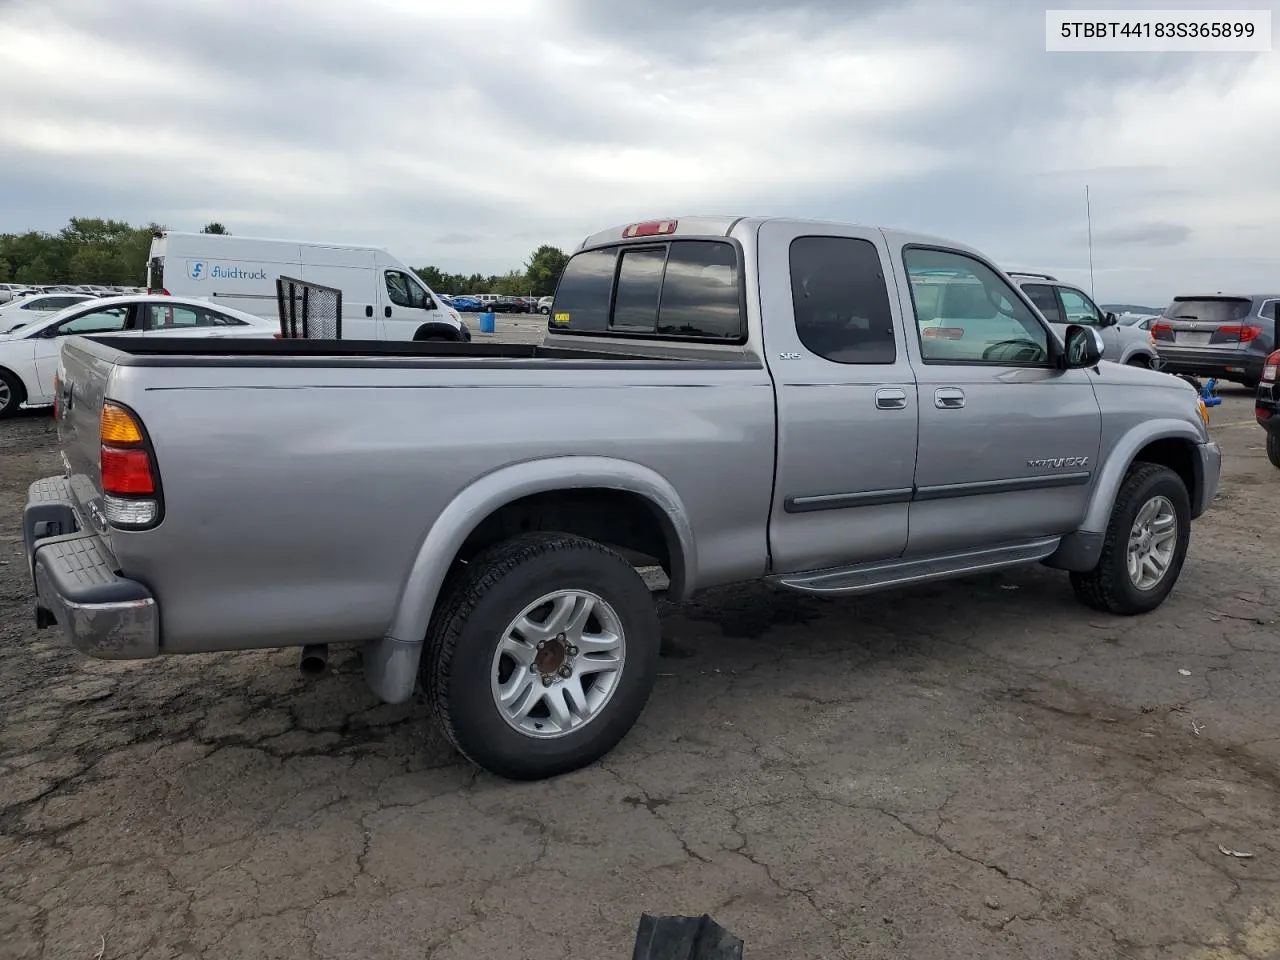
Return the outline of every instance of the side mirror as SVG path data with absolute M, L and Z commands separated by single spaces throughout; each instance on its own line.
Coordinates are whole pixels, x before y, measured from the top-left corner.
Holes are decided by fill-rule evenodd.
M 1065 350 L 1064 365 L 1066 369 L 1076 369 L 1096 366 L 1103 356 L 1104 345 L 1100 335 L 1094 328 L 1073 324 L 1067 327 L 1064 339 Z
M 1118 319 L 1116 313 L 1108 311 L 1104 316 L 1104 326 L 1113 326 L 1118 324 Z

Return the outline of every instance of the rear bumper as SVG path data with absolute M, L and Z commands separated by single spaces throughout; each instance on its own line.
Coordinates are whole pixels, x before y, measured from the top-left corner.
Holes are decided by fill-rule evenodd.
M 1222 351 L 1180 348 L 1158 344 L 1157 351 L 1161 364 L 1161 372 L 1231 380 L 1256 380 L 1260 378 L 1265 360 L 1264 356 L 1246 352 L 1233 354 Z
M 159 608 L 146 586 L 118 575 L 109 552 L 98 535 L 82 529 L 69 482 L 60 476 L 40 480 L 30 487 L 24 515 L 24 539 L 36 597 L 36 622 L 39 627 L 58 626 L 70 645 L 93 658 L 116 660 L 143 659 L 158 656 L 160 649 Z

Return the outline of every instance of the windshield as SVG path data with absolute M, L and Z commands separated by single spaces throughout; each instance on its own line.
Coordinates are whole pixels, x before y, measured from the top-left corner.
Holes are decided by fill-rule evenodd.
M 1178 298 L 1165 310 L 1164 317 L 1171 319 L 1178 319 L 1227 324 L 1240 322 L 1250 314 L 1252 303 L 1248 298 L 1210 298 Z

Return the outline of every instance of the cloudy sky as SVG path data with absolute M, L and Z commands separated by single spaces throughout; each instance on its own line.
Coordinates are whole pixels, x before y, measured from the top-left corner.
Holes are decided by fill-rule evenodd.
M 1280 290 L 1280 54 L 1046 54 L 1044 4 L 1023 0 L 825 0 L 543 0 L 0 0 L 0 231 L 59 228 L 72 215 L 106 216 L 191 230 L 218 218 L 236 234 L 377 243 L 415 264 L 491 272 L 514 268 L 542 241 L 572 248 L 587 233 L 622 221 L 703 212 L 822 217 L 922 230 L 974 244 L 1008 267 L 1039 268 L 1088 283 L 1084 185 L 1091 187 L 1096 293 L 1102 301 L 1158 302 L 1193 289 Z M 1226 7 L 1270 9 L 1280 29 L 1276 3 L 1232 0 Z M 1129 8 L 1180 6 L 1129 1 Z

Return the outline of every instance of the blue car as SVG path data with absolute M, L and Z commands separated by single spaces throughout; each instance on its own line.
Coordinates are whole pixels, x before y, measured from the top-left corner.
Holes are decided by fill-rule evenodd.
M 481 303 L 477 298 L 466 295 L 457 295 L 451 298 L 453 308 L 460 312 L 481 312 L 483 308 Z

